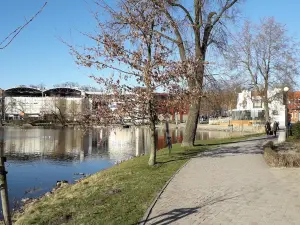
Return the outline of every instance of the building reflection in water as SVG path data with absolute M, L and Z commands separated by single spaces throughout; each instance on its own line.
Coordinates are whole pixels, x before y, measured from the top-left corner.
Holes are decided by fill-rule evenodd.
M 20 160 L 36 160 L 40 159 L 63 160 L 76 160 L 83 161 L 87 158 L 91 159 L 100 158 L 115 161 L 124 160 L 147 152 L 147 147 L 149 144 L 148 137 L 149 133 L 147 129 L 140 128 L 118 129 L 93 129 L 85 132 L 77 129 L 50 129 L 34 128 L 30 129 L 10 128 L 1 129 L 0 138 L 1 136 L 5 143 L 2 148 L 4 153 L 9 159 Z
M 34 128 L 30 129 L 10 128 L 0 129 L 0 135 L 6 144 L 2 144 L 2 150 L 7 157 L 19 160 L 46 158 L 57 160 L 78 160 L 83 161 L 87 158 L 101 158 L 114 161 L 127 159 L 136 156 L 149 153 L 151 144 L 150 141 L 150 133 L 149 129 L 139 127 L 139 128 L 132 127 L 127 129 L 123 128 L 106 129 L 93 129 L 86 132 L 76 129 L 52 129 Z M 196 134 L 196 140 L 203 140 L 228 136 L 227 132 L 203 131 Z M 166 134 L 164 129 L 157 129 L 157 140 L 158 150 L 167 146 L 166 139 Z M 183 130 L 175 129 L 171 131 L 172 143 L 181 143 L 183 136 Z

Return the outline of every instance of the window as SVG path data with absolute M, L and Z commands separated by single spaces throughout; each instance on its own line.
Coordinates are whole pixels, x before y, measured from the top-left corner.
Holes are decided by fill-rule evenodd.
M 272 113 L 274 115 L 279 115 L 278 111 L 277 110 L 273 110 Z
M 253 103 L 253 108 L 262 108 L 262 104 L 261 100 L 254 100 Z

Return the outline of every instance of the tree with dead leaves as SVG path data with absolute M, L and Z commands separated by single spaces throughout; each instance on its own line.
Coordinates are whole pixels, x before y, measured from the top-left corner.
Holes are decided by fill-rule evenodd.
M 168 108 L 173 102 L 177 102 L 182 99 L 181 90 L 177 85 L 183 78 L 180 74 L 186 74 L 189 67 L 189 63 L 183 64 L 172 59 L 173 54 L 172 49 L 167 47 L 162 36 L 153 31 L 160 25 L 160 15 L 152 7 L 149 2 L 133 0 L 119 1 L 116 9 L 111 8 L 109 4 L 102 0 L 98 0 L 96 3 L 102 16 L 104 12 L 109 20 L 103 21 L 97 12 L 93 15 L 97 22 L 98 30 L 96 34 L 85 34 L 86 37 L 94 42 L 93 46 L 85 47 L 77 49 L 73 46 L 69 46 L 73 55 L 76 57 L 76 61 L 78 65 L 91 68 L 95 68 L 101 73 L 98 76 L 94 75 L 90 76 L 99 84 L 99 90 L 102 94 L 93 98 L 93 109 L 91 114 L 84 115 L 87 119 L 89 124 L 108 125 L 121 122 L 125 120 L 130 120 L 134 125 L 145 124 L 149 125 L 151 132 L 151 152 L 149 160 L 149 165 L 156 165 L 156 154 L 157 148 L 155 131 L 159 113 L 167 117 L 167 111 L 161 110 L 162 100 L 155 94 L 159 90 L 168 94 L 163 101 L 164 107 Z M 174 90 L 178 90 L 175 95 Z

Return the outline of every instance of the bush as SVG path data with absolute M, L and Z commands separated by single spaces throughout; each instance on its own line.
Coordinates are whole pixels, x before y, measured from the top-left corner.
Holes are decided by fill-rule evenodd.
M 292 125 L 292 133 L 295 138 L 300 139 L 300 122 L 298 122 Z
M 264 150 L 264 157 L 267 164 L 272 167 L 300 167 L 300 154 L 296 154 L 290 153 L 292 154 L 285 153 L 287 154 L 281 154 L 279 153 L 275 150 L 270 147 L 265 147 Z

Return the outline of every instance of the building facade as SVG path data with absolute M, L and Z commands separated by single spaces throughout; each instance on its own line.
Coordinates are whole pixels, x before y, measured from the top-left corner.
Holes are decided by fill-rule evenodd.
M 248 121 L 245 123 L 249 123 L 249 125 L 255 122 L 264 122 L 265 115 L 264 104 L 262 98 L 256 92 L 245 90 L 238 94 L 237 101 L 237 107 L 232 113 L 232 121 Z M 285 113 L 286 107 L 283 103 L 284 97 L 282 89 L 275 89 L 268 92 L 269 108 L 269 114 L 270 122 L 276 121 L 279 122 L 280 126 L 284 126 L 286 121 L 285 120 Z
M 76 116 L 82 112 L 83 103 L 85 99 L 84 96 L 84 92 L 76 89 L 68 88 L 55 88 L 44 91 L 32 88 L 22 87 L 16 87 L 18 88 L 13 88 L 3 91 L 4 99 L 4 107 L 3 114 L 6 120 L 23 119 L 24 117 L 29 118 L 42 118 L 46 116 L 49 116 L 58 114 L 63 115 L 69 120 L 76 120 Z
M 93 110 L 97 110 L 98 104 L 105 104 L 105 98 L 102 99 L 103 93 L 101 92 L 87 92 L 74 88 L 54 88 L 42 91 L 34 88 L 24 87 L 23 86 L 0 91 L 4 98 L 0 98 L 3 102 L 3 109 L 1 115 L 7 120 L 18 120 L 26 118 L 51 120 L 63 115 L 67 121 L 78 121 L 85 112 Z M 156 93 L 155 95 L 158 103 L 158 114 L 169 114 L 171 120 L 175 121 L 175 120 L 183 122 L 186 121 L 188 112 L 188 107 L 180 107 L 180 109 L 175 110 L 175 108 L 165 106 L 169 95 L 165 93 Z M 115 105 L 107 105 L 112 110 L 114 110 Z
M 300 91 L 295 91 L 297 92 L 289 92 L 288 97 L 288 104 L 289 118 L 293 123 L 300 122 Z

